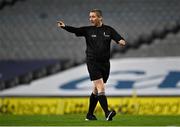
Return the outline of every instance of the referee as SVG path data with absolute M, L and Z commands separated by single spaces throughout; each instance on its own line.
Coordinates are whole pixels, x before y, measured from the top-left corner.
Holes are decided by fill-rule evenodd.
M 73 33 L 77 36 L 84 36 L 86 40 L 86 44 L 87 46 L 86 51 L 86 55 L 87 67 L 89 74 L 91 80 L 93 84 L 93 88 L 92 93 L 90 96 L 89 103 L 89 108 L 88 112 L 86 116 L 86 120 L 97 120 L 96 116 L 93 113 L 98 101 L 99 101 L 100 104 L 105 114 L 106 120 L 111 122 L 112 118 L 116 115 L 116 113 L 113 109 L 111 112 L 108 108 L 108 106 L 107 99 L 105 93 L 105 84 L 107 81 L 109 76 L 110 68 L 110 61 L 109 63 L 110 55 L 110 47 L 111 39 L 112 39 L 118 44 L 121 46 L 125 46 L 126 44 L 125 40 L 111 27 L 107 25 L 104 25 L 102 19 L 102 11 L 97 9 L 94 9 L 90 11 L 89 15 L 89 19 L 92 25 L 90 26 L 79 27 L 79 28 L 74 27 L 65 25 L 64 22 L 60 21 L 57 22 L 58 27 L 60 27 L 64 29 L 69 32 Z

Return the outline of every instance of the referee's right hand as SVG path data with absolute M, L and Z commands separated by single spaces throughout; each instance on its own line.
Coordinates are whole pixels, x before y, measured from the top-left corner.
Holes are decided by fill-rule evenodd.
M 62 27 L 61 28 L 65 27 L 65 25 L 63 21 L 57 21 L 57 23 L 58 27 Z

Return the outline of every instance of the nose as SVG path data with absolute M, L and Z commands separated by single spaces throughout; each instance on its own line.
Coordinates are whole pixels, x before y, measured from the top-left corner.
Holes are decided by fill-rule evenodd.
M 94 21 L 91 19 L 93 18 L 88 19 L 90 20 L 90 22 Z

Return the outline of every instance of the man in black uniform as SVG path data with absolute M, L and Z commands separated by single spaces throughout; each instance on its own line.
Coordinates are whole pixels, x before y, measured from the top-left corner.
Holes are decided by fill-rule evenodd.
M 92 26 L 88 26 L 76 28 L 74 27 L 65 25 L 64 22 L 60 21 L 56 22 L 58 23 L 58 27 L 60 27 L 71 33 L 75 33 L 76 36 L 84 36 L 86 40 L 87 50 L 86 48 L 87 67 L 91 81 L 93 82 L 93 91 L 90 97 L 89 102 L 89 110 L 86 116 L 86 120 L 97 120 L 97 119 L 93 113 L 97 103 L 99 101 L 100 104 L 105 114 L 106 120 L 111 122 L 112 118 L 117 114 L 114 110 L 110 111 L 108 110 L 108 106 L 107 99 L 105 95 L 105 84 L 109 76 L 110 68 L 110 61 L 109 63 L 110 55 L 110 43 L 112 38 L 117 44 L 121 46 L 125 46 L 126 43 L 124 39 L 111 27 L 103 24 L 102 19 L 102 14 L 101 10 L 95 9 L 94 9 L 90 11 L 89 15 L 89 19 L 92 24 Z

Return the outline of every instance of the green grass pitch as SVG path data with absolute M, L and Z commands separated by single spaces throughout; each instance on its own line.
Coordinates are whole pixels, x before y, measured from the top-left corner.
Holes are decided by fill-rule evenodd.
M 97 116 L 98 120 L 96 121 L 85 121 L 85 114 L 70 114 L 72 115 L 67 114 L 67 115 L 21 115 L 0 115 L 0 126 L 180 126 L 180 116 L 152 116 L 148 115 L 150 116 L 124 115 L 119 115 L 119 114 L 114 117 L 113 121 L 105 121 L 105 119 L 103 115 L 99 115 Z

